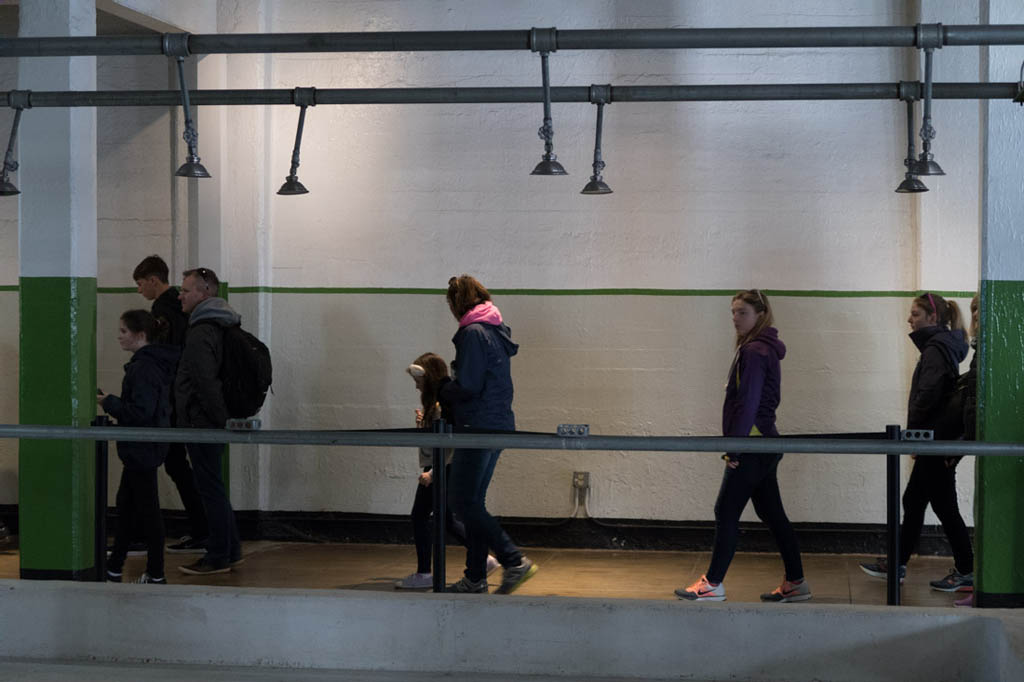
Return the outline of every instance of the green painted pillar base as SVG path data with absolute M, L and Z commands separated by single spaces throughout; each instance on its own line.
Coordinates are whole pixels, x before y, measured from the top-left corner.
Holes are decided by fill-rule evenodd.
M 87 426 L 96 414 L 95 391 L 96 359 L 96 278 L 56 277 L 26 277 L 20 279 L 19 418 L 21 424 Z M 90 579 L 95 577 L 94 545 L 95 445 L 90 441 L 21 440 L 19 444 L 19 496 L 20 574 L 23 579 Z
M 975 532 L 976 554 L 975 579 L 975 605 L 979 607 L 1024 607 L 1024 504 L 1020 503 L 1024 482 L 1024 458 L 1000 457 L 978 457 L 975 470 Z M 991 442 L 1024 442 L 1024 365 L 1024 281 L 982 281 L 981 332 L 978 372 L 978 439 Z

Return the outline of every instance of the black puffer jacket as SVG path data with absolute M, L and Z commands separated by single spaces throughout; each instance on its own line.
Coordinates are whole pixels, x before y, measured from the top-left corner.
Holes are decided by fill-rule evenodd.
M 126 365 L 120 396 L 107 395 L 102 402 L 103 410 L 116 419 L 119 426 L 136 427 L 171 427 L 171 388 L 180 351 L 177 347 L 161 344 L 150 344 L 136 351 Z M 168 449 L 168 443 L 117 441 L 117 452 L 125 467 L 131 470 L 144 470 L 156 468 L 162 464 Z
M 909 336 L 922 352 L 913 375 L 908 403 L 907 429 L 934 429 L 936 439 L 958 438 L 963 424 L 948 423 L 943 419 L 946 405 L 954 391 L 959 373 L 959 363 L 963 361 L 969 349 L 964 330 L 953 330 L 940 326 L 931 326 L 912 332 Z
M 177 426 L 182 427 L 209 428 L 224 428 L 229 415 L 223 396 L 220 372 L 223 356 L 224 328 L 240 324 L 241 318 L 223 298 L 212 297 L 199 302 L 190 315 L 189 328 L 174 384 L 174 391 Z

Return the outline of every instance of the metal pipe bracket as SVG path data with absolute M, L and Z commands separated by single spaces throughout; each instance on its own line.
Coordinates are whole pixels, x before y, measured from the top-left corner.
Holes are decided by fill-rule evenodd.
M 171 57 L 185 57 L 190 56 L 189 43 L 190 33 L 164 33 L 162 39 L 162 48 L 164 55 Z
M 312 106 L 316 106 L 316 87 L 296 87 L 293 92 L 293 104 L 300 107 Z
M 27 109 L 31 108 L 31 90 L 11 90 L 8 94 L 8 106 L 13 109 Z
M 612 88 L 611 84 L 600 85 L 592 84 L 589 90 L 589 101 L 594 104 L 610 104 L 612 100 Z
M 932 49 L 936 48 L 941 49 L 943 45 L 944 31 L 941 23 L 931 24 L 919 24 L 915 25 L 915 46 L 920 49 Z
M 900 81 L 898 87 L 898 93 L 900 101 L 916 101 L 920 100 L 922 95 L 921 91 L 922 89 L 920 81 Z
M 530 49 L 534 52 L 545 52 L 549 53 L 557 51 L 557 31 L 556 27 L 544 28 L 533 27 L 530 32 Z

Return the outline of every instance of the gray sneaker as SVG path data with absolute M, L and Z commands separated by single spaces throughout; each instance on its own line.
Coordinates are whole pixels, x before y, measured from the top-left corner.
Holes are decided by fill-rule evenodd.
M 944 579 L 929 582 L 933 590 L 945 592 L 973 592 L 973 571 L 963 575 L 954 567 L 949 574 Z
M 798 584 L 784 579 L 781 585 L 770 592 L 760 595 L 761 600 L 767 602 L 785 603 L 803 601 L 808 600 L 812 598 L 811 590 L 806 579 L 802 579 Z
M 463 576 L 458 582 L 448 585 L 445 591 L 451 593 L 481 593 L 486 594 L 488 590 L 487 578 L 484 578 L 479 581 L 470 581 L 467 577 Z
M 510 594 L 519 588 L 523 583 L 534 575 L 538 571 L 538 566 L 530 560 L 524 556 L 518 566 L 506 568 L 504 570 L 502 581 L 498 588 L 495 590 L 495 594 Z

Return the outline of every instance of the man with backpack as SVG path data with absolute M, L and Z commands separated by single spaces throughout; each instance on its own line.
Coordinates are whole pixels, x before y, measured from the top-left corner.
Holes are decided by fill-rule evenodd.
M 189 326 L 174 385 L 174 394 L 178 427 L 223 429 L 230 416 L 222 385 L 222 365 L 225 359 L 225 338 L 232 328 L 240 326 L 240 317 L 218 293 L 220 283 L 215 273 L 208 268 L 185 270 L 180 296 L 183 311 L 189 315 Z M 206 511 L 209 531 L 205 555 L 193 563 L 178 567 L 181 572 L 191 575 L 206 575 L 230 572 L 231 568 L 242 561 L 241 547 L 235 516 L 221 474 L 224 443 L 191 443 L 186 446 L 193 465 L 197 487 Z
M 158 255 L 152 255 L 143 259 L 135 269 L 132 276 L 141 295 L 152 303 L 151 311 L 154 317 L 165 322 L 167 331 L 165 342 L 180 348 L 184 347 L 185 338 L 188 326 L 189 316 L 183 311 L 178 289 L 170 285 L 168 279 L 169 269 L 165 261 Z M 194 475 L 187 459 L 185 445 L 181 443 L 171 443 L 164 464 L 165 469 L 177 488 L 189 521 L 189 534 L 167 547 L 167 551 L 173 553 L 202 553 L 205 549 L 208 530 L 204 507 L 196 488 Z

